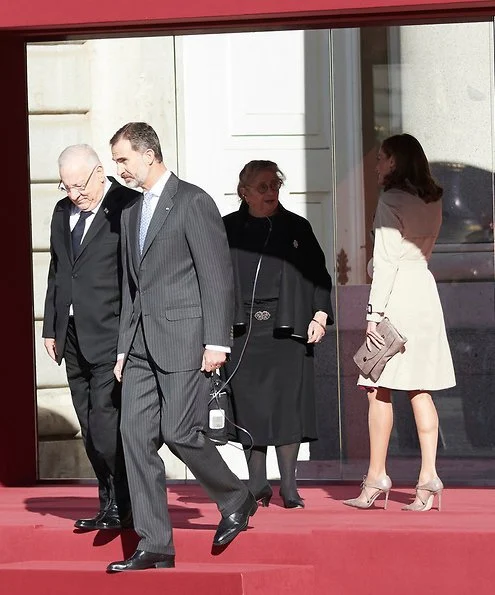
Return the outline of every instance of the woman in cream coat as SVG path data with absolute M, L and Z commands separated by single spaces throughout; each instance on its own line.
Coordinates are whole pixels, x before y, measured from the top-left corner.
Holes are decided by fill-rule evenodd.
M 368 306 L 366 335 L 368 346 L 383 344 L 383 340 L 376 330 L 376 325 L 386 316 L 407 340 L 405 350 L 389 360 L 377 382 L 361 375 L 357 384 L 366 388 L 369 401 L 370 463 L 359 497 L 343 503 L 358 508 L 369 508 L 381 493 L 385 493 L 385 508 L 392 483 L 386 472 L 386 458 L 393 421 L 391 389 L 409 391 L 420 443 L 421 465 L 414 502 L 404 508 L 413 511 L 425 511 L 430 509 L 437 494 L 439 510 L 443 485 L 436 472 L 436 457 L 438 434 L 438 416 L 430 392 L 455 386 L 455 377 L 450 350 L 446 334 L 442 309 L 435 281 L 427 265 L 441 226 L 442 214 L 442 190 L 432 179 L 427 159 L 419 142 L 412 135 L 402 134 L 385 139 L 379 151 L 376 169 L 379 184 L 385 188 L 378 204 L 374 222 L 373 278 Z

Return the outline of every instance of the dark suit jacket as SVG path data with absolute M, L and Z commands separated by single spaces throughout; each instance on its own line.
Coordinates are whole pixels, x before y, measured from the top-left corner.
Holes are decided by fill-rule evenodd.
M 333 324 L 334 318 L 331 300 L 332 281 L 326 267 L 324 254 L 314 234 L 310 224 L 306 219 L 286 209 L 280 204 L 277 219 L 284 232 L 276 253 L 282 262 L 279 296 L 276 315 L 274 319 L 274 328 L 288 329 L 295 335 L 306 338 L 308 325 L 315 312 L 319 310 L 328 313 L 327 324 Z M 236 304 L 234 325 L 246 325 L 245 308 L 241 292 L 240 273 L 238 259 L 239 250 L 243 250 L 242 240 L 244 227 L 249 213 L 247 203 L 242 203 L 239 210 L 224 217 L 224 222 L 231 251 L 234 271 Z
M 200 369 L 203 350 L 205 344 L 228 346 L 232 344 L 232 331 L 234 296 L 232 267 L 225 230 L 219 212 L 212 198 L 201 189 L 181 180 L 172 173 L 160 197 L 148 230 L 142 256 L 139 255 L 138 238 L 142 199 L 123 212 L 122 221 L 123 265 L 123 299 L 118 352 L 128 354 L 138 322 L 141 316 L 147 346 L 154 361 L 163 371 L 172 372 Z
M 140 193 L 122 186 L 114 178 L 109 178 L 112 183 L 83 240 L 78 258 L 73 260 L 69 220 L 72 203 L 67 196 L 56 204 L 52 218 L 50 247 L 51 255 L 44 315 L 43 338 L 55 338 L 59 365 L 63 358 L 69 315 L 69 307 L 72 303 L 81 352 L 89 363 L 101 363 L 115 360 L 119 323 L 122 270 L 120 244 L 120 219 L 122 210 L 134 200 L 140 197 Z

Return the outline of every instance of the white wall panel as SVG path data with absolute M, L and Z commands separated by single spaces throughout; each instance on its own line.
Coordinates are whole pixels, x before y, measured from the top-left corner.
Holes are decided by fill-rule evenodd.
M 57 161 L 59 155 L 64 148 L 71 144 L 84 143 L 91 143 L 90 119 L 88 115 L 74 114 L 59 114 L 57 115 L 30 115 L 29 120 L 30 146 L 30 168 L 31 182 L 54 182 L 59 180 Z
M 28 104 L 30 113 L 86 113 L 91 106 L 90 65 L 88 58 L 88 48 L 86 42 L 66 44 L 33 44 L 27 46 L 28 72 Z
M 288 178 L 281 192 L 281 199 L 286 205 L 297 204 L 297 210 L 319 229 L 318 233 L 333 273 L 332 158 L 331 150 L 329 38 L 328 31 L 287 31 L 220 35 L 191 36 L 178 39 L 179 175 L 201 186 L 214 197 L 222 214 L 236 210 L 239 204 L 236 194 L 238 175 L 244 164 L 253 159 L 268 159 L 276 162 Z M 320 204 L 318 210 L 307 205 Z
M 107 175 L 116 176 L 115 166 L 111 159 L 109 140 L 120 127 L 130 121 L 145 121 L 152 125 L 160 138 L 165 163 L 172 169 L 176 171 L 176 131 L 174 37 L 156 37 L 145 38 L 101 39 L 88 42 L 91 65 L 91 137 L 90 141 L 105 166 Z
M 47 284 L 47 277 L 50 259 L 50 252 L 35 252 L 33 255 L 33 276 L 34 298 L 34 312 L 35 320 L 41 320 L 43 317 L 44 306 Z
M 230 120 L 230 133 L 234 143 L 237 137 L 276 136 L 286 137 L 278 142 L 289 142 L 296 146 L 298 138 L 304 148 L 329 148 L 328 105 L 324 100 L 328 95 L 328 73 L 324 72 L 328 57 L 328 31 L 307 32 L 301 31 L 281 32 L 263 32 L 229 35 L 227 47 L 227 75 L 230 83 L 228 89 Z
M 48 251 L 50 238 L 50 225 L 55 205 L 64 196 L 57 188 L 58 184 L 53 183 L 49 184 L 31 184 L 31 209 L 32 231 L 32 246 L 34 251 Z

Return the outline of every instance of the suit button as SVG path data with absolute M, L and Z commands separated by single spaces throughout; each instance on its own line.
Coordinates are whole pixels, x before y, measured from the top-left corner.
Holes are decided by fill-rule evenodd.
M 75 279 L 79 276 L 77 274 L 73 274 L 72 277 L 74 279 Z

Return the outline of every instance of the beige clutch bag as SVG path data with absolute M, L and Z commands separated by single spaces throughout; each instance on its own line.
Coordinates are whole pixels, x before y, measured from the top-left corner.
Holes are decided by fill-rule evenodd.
M 404 350 L 404 346 L 407 341 L 406 337 L 402 336 L 392 324 L 388 318 L 384 318 L 381 322 L 377 324 L 376 330 L 381 335 L 385 342 L 383 346 L 377 347 L 372 344 L 369 351 L 365 340 L 354 356 L 353 359 L 364 377 L 370 378 L 373 382 L 377 382 L 387 362 L 396 354 Z

